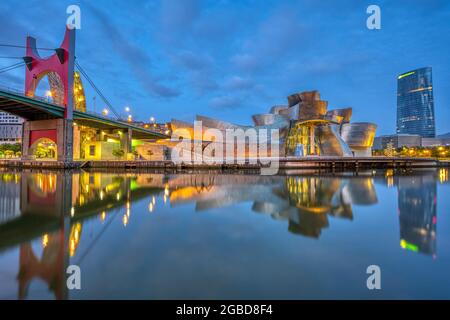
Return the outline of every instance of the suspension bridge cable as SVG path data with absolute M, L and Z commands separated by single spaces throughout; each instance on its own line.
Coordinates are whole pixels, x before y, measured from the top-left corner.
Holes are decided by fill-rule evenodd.
M 0 70 L 1 72 L 1 70 L 10 68 L 20 64 L 24 64 L 25 62 L 23 61 L 21 62 L 14 63 L 13 65 L 12 65 L 4 67 L 1 67 Z
M 19 68 L 26 65 L 26 63 L 24 62 L 20 62 L 22 63 L 17 63 L 8 67 L 7 67 L 0 69 L 0 74 Z
M 23 58 L 24 57 L 19 57 L 5 56 L 0 56 L 0 59 L 18 59 L 22 60 Z
M 6 72 L 11 71 L 15 69 L 17 69 L 24 66 L 26 64 L 21 64 L 23 65 L 19 65 L 13 68 L 12 68 L 5 70 L 0 71 L 0 74 L 2 74 Z
M 97 93 L 103 101 L 111 110 L 117 118 L 121 118 L 120 117 L 113 107 L 109 101 L 103 94 L 99 88 L 98 90 L 98 88 L 85 71 L 78 65 L 77 66 L 80 72 L 87 80 L 92 87 Z
M 28 47 L 26 46 L 20 45 L 6 44 L 0 43 L 0 47 L 18 48 L 25 49 Z M 41 50 L 53 51 L 56 49 L 50 48 L 40 47 L 36 47 L 36 49 Z
M 99 233 L 93 240 L 88 247 L 85 252 L 81 255 L 76 264 L 80 266 L 86 256 L 90 253 L 93 248 L 103 235 L 109 227 L 119 214 L 119 209 L 117 209 L 112 213 L 113 215 L 107 222 L 103 227 Z
M 116 111 L 112 105 L 102 92 L 95 84 L 86 72 L 80 65 L 76 60 L 75 63 L 75 64 L 80 72 L 87 80 L 92 87 L 97 93 L 103 101 L 109 108 L 114 114 L 119 120 L 120 118 L 120 116 Z

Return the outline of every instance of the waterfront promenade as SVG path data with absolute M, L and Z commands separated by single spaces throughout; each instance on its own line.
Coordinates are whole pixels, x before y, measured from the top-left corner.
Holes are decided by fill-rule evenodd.
M 383 157 L 283 157 L 278 160 L 280 169 L 313 169 L 336 170 L 347 170 L 395 168 L 422 168 L 445 167 L 450 166 L 450 161 L 442 161 L 432 158 Z M 165 169 L 175 169 L 177 170 L 190 169 L 259 169 L 265 166 L 258 161 L 250 161 L 247 159 L 245 163 L 237 164 L 177 164 L 169 160 L 160 161 L 132 160 L 124 161 L 120 160 L 114 161 L 77 161 L 65 162 L 61 161 L 29 160 L 10 159 L 8 160 L 0 160 L 0 167 L 32 168 L 53 169 L 103 168 L 110 169 L 124 169 L 142 168 Z

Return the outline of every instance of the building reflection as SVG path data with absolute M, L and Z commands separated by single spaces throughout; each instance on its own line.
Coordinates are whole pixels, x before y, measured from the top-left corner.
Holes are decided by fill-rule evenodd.
M 428 176 L 401 176 L 397 178 L 399 219 L 400 225 L 400 246 L 404 249 L 422 253 L 428 255 L 436 256 L 436 247 L 437 201 L 437 182 L 434 176 L 426 175 Z
M 131 202 L 153 195 L 164 194 L 163 175 L 149 177 L 145 178 L 134 175 L 121 175 L 102 173 L 90 173 L 86 172 L 76 173 L 63 173 L 54 171 L 33 173 L 29 172 L 13 175 L 0 173 L 0 196 L 0 208 L 18 208 L 10 211 L 10 215 L 2 214 L 0 224 L 0 252 L 19 244 L 18 299 L 28 299 L 30 284 L 35 280 L 42 280 L 56 299 L 64 299 L 68 297 L 66 286 L 66 269 L 69 264 L 76 263 L 77 253 L 83 234 L 83 222 L 90 218 L 99 217 L 100 221 L 105 221 L 108 212 L 116 210 L 123 210 L 129 223 L 131 212 Z M 36 247 L 37 238 L 40 246 Z
M 397 188 L 398 196 L 398 211 L 400 230 L 400 237 L 399 244 L 402 249 L 436 257 L 437 251 L 436 245 L 437 237 L 436 233 L 437 225 L 437 188 L 438 182 L 442 184 L 448 183 L 448 168 L 441 168 L 437 170 L 432 169 L 419 171 L 415 171 L 413 175 L 406 172 L 387 170 L 383 178 L 379 177 L 377 181 L 385 184 L 389 187 L 393 187 Z
M 284 176 L 266 176 L 235 174 L 209 174 L 133 173 L 121 174 L 94 172 L 40 172 L 0 173 L 0 252 L 19 245 L 18 296 L 21 300 L 29 297 L 29 287 L 35 278 L 44 281 L 56 299 L 64 299 L 68 297 L 65 268 L 70 264 L 76 264 L 85 256 L 93 237 L 88 237 L 82 228 L 87 220 L 94 219 L 105 229 L 116 215 L 120 218 L 116 221 L 126 228 L 133 222 L 132 204 L 136 201 L 146 200 L 147 212 L 154 213 L 159 205 L 166 204 L 172 207 L 195 203 L 195 211 L 200 212 L 216 208 L 222 208 L 241 203 L 249 204 L 254 213 L 267 215 L 284 223 L 289 233 L 317 239 L 330 224 L 330 217 L 352 221 L 357 215 L 355 206 L 372 205 L 378 202 L 374 181 L 379 181 L 398 189 L 398 204 L 400 227 L 400 246 L 404 249 L 435 256 L 436 252 L 436 201 L 438 181 L 447 184 L 448 173 L 441 170 L 434 175 L 427 174 L 401 175 L 392 171 L 385 171 L 382 176 L 372 174 L 346 175 L 320 175 L 312 174 Z
M 252 208 L 253 212 L 268 214 L 276 220 L 288 220 L 288 230 L 293 233 L 318 239 L 323 229 L 329 226 L 328 215 L 353 220 L 352 204 L 369 205 L 377 203 L 377 198 L 372 178 L 363 176 L 350 178 L 342 177 L 306 176 L 302 177 L 287 177 L 277 176 L 271 177 L 232 175 L 213 176 L 209 175 L 197 175 L 195 176 L 178 176 L 169 182 L 177 187 L 172 188 L 170 194 L 170 205 L 178 205 L 191 202 L 196 202 L 196 211 L 200 211 L 233 205 L 237 203 L 252 202 Z
M 43 249 L 40 257 L 37 256 L 32 246 L 31 242 L 27 242 L 20 245 L 19 254 L 19 271 L 17 276 L 18 286 L 18 299 L 27 299 L 30 284 L 34 279 L 39 279 L 45 282 L 56 299 L 66 299 L 67 293 L 65 273 L 67 264 L 67 259 L 65 247 L 64 229 L 50 234 L 43 235 Z

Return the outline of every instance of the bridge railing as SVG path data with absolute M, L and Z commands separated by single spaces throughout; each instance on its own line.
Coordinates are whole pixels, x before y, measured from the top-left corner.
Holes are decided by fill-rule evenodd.
M 13 87 L 2 85 L 4 84 L 0 84 L 0 90 L 4 91 L 25 97 L 37 100 L 48 103 L 54 104 L 55 105 L 59 105 L 55 103 L 49 99 L 51 98 L 35 95 L 32 97 L 27 96 L 24 92 L 24 91 Z
M 0 83 L 0 90 L 24 97 L 41 101 L 47 103 L 60 106 L 63 107 L 63 106 L 58 104 L 53 101 L 49 97 L 45 97 L 37 95 L 35 95 L 32 97 L 28 96 L 24 93 L 23 89 L 21 90 L 14 87 L 8 86 Z M 87 110 L 85 113 L 89 114 L 94 116 L 103 118 L 107 120 L 112 120 L 126 122 L 123 120 L 119 119 L 105 115 L 105 114 Z
M 48 97 L 44 97 L 36 95 L 32 97 L 27 96 L 24 92 L 23 89 L 21 90 L 14 87 L 8 86 L 1 83 L 0 84 L 0 90 L 24 97 L 41 101 L 47 103 L 59 106 L 64 107 L 64 106 L 57 104 Z M 126 120 L 109 116 L 102 113 L 87 110 L 85 113 L 90 115 L 108 120 L 121 122 L 125 124 L 130 125 L 130 123 Z

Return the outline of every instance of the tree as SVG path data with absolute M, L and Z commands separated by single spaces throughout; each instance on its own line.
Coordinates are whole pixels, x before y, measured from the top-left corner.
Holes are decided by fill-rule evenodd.
M 392 157 L 394 154 L 394 146 L 392 142 L 391 141 L 387 143 L 385 151 L 385 156 Z
M 115 156 L 118 160 L 124 156 L 124 154 L 125 154 L 123 149 L 114 149 L 112 152 L 113 156 Z
M 7 158 L 12 158 L 12 157 L 14 154 L 15 153 L 11 150 L 6 150 L 4 153 Z

